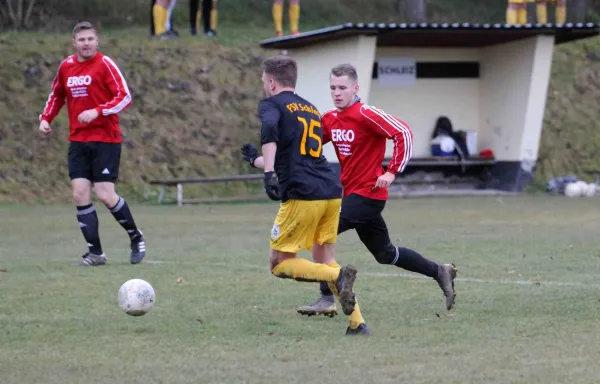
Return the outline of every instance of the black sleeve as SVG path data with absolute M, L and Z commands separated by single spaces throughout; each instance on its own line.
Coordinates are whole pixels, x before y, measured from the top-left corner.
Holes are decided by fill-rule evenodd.
M 279 141 L 279 123 L 281 116 L 281 112 L 277 104 L 271 100 L 266 99 L 260 102 L 258 109 L 259 117 L 261 121 L 261 144 L 264 144 Z

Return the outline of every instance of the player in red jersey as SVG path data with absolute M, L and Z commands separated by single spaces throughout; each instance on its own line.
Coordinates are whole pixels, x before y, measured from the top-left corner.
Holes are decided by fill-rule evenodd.
M 130 106 L 132 99 L 125 79 L 113 60 L 97 51 L 98 41 L 97 31 L 90 22 L 80 22 L 73 28 L 72 42 L 77 54 L 67 57 L 59 66 L 57 74 L 52 84 L 52 89 L 43 112 L 40 116 L 39 130 L 46 135 L 52 132 L 50 125 L 66 102 L 68 111 L 70 131 L 69 135 L 68 168 L 73 190 L 73 198 L 76 205 L 78 222 L 89 249 L 84 255 L 79 265 L 86 266 L 97 266 L 106 264 L 106 257 L 102 250 L 98 228 L 98 216 L 91 200 L 92 184 L 99 199 L 111 212 L 114 217 L 129 235 L 131 249 L 130 260 L 133 265 L 141 262 L 145 255 L 145 238 L 136 225 L 127 203 L 115 191 L 115 182 L 118 178 L 122 137 L 119 124 L 118 114 Z
M 377 261 L 382 264 L 389 264 L 436 279 L 444 294 L 446 307 L 449 311 L 454 305 L 455 299 L 454 280 L 457 272 L 454 264 L 439 264 L 427 259 L 414 250 L 392 244 L 382 213 L 388 196 L 388 188 L 393 182 L 397 174 L 403 171 L 411 157 L 413 135 L 409 127 L 405 122 L 374 107 L 362 103 L 357 96 L 359 89 L 357 73 L 354 67 L 348 64 L 343 64 L 333 68 L 330 75 L 330 92 L 336 108 L 327 112 L 322 116 L 323 144 L 332 141 L 341 167 L 341 179 L 344 189 L 338 234 L 354 228 L 360 239 Z M 335 302 L 327 285 L 321 284 L 321 296 L 313 304 L 297 308 L 298 313 L 309 315 L 317 315 L 321 314 L 331 316 L 335 314 Z M 387 139 L 394 141 L 394 148 L 392 158 L 384 172 L 383 164 Z M 324 259 L 314 261 L 327 264 L 334 260 Z

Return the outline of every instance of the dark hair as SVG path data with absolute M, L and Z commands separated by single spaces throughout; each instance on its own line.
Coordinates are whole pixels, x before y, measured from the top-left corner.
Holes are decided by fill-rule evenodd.
M 348 78 L 353 80 L 355 83 L 358 79 L 357 72 L 355 68 L 355 67 L 350 64 L 342 64 L 335 66 L 331 71 L 331 75 L 336 76 L 334 77 L 348 76 Z
M 92 23 L 85 21 L 76 24 L 73 29 L 72 34 L 73 38 L 74 38 L 76 34 L 82 31 L 87 30 L 93 30 L 96 34 L 98 30 L 94 27 Z
M 445 116 L 440 116 L 437 120 L 432 136 L 432 138 L 434 138 L 441 134 L 449 135 L 450 136 L 454 133 L 452 124 L 449 118 Z
M 263 71 L 274 78 L 278 83 L 284 86 L 295 88 L 297 80 L 297 64 L 295 60 L 288 56 L 278 55 L 276 56 L 272 56 L 265 59 L 261 66 Z

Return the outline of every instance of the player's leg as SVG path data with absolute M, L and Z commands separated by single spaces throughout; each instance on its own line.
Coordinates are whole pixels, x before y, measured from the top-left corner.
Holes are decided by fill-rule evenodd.
M 218 21 L 218 4 L 217 0 L 212 0 L 211 2 L 210 19 L 210 30 L 208 34 L 208 36 L 216 36 L 217 32 L 216 32 Z
M 170 0 L 170 3 L 167 10 L 166 29 L 167 33 L 168 33 L 174 36 L 178 36 L 178 34 L 174 29 L 172 23 L 172 14 L 177 1 L 178 0 Z
M 339 264 L 335 260 L 335 244 L 337 240 L 340 218 L 341 199 L 327 200 L 327 208 L 317 227 L 314 238 L 315 244 L 313 249 L 313 253 L 319 253 L 318 258 L 326 261 L 331 260 L 328 264 L 329 267 L 340 268 Z M 349 326 L 345 334 L 352 335 L 359 334 L 370 335 L 370 332 L 361 313 L 359 306 L 356 300 L 353 288 L 354 281 L 356 277 L 356 272 L 354 269 L 354 275 L 344 276 L 342 285 L 336 284 L 328 283 L 330 289 L 342 305 L 343 310 L 345 314 L 349 315 Z M 349 285 L 350 281 L 352 285 Z
M 154 16 L 154 10 L 155 0 L 150 0 L 151 5 L 150 12 L 150 36 L 155 36 Z
M 153 15 L 154 31 L 156 36 L 165 36 L 167 29 L 166 29 L 168 13 L 168 8 L 171 0 L 155 0 L 153 7 Z
M 99 234 L 99 223 L 96 210 L 91 200 L 92 184 L 92 156 L 89 144 L 77 142 L 71 142 L 69 146 L 68 157 L 68 162 L 69 176 L 71 180 L 73 196 L 74 202 L 77 208 L 77 218 L 80 229 L 88 246 L 88 252 L 84 254 L 79 265 L 86 266 L 93 266 L 104 265 L 106 262 L 106 257 L 102 250 Z
M 211 22 L 214 18 L 216 23 L 216 14 L 213 14 L 213 0 L 202 0 L 202 18 L 204 30 L 205 35 L 210 36 L 215 36 L 216 34 L 212 29 Z M 216 1 L 214 5 L 216 8 Z
M 192 35 L 196 35 L 198 27 L 200 13 L 199 15 L 199 4 L 200 0 L 189 0 L 189 20 L 190 30 Z
M 337 313 L 334 294 L 326 282 L 320 282 L 320 296 L 311 304 L 298 307 L 297 312 L 301 314 L 310 316 L 317 315 L 322 315 L 330 317 L 334 317 Z M 328 264 L 329 265 L 333 263 L 338 264 L 335 260 L 335 254 L 332 255 L 323 250 L 317 248 L 313 248 L 313 260 L 318 263 Z M 349 230 L 354 228 L 353 224 L 342 217 L 340 217 L 338 225 L 338 235 Z
M 558 24 L 564 24 L 566 23 L 567 13 L 567 0 L 557 0 L 556 2 L 555 17 L 555 23 Z
M 283 0 L 274 0 L 272 8 L 272 13 L 274 24 L 276 35 L 277 37 L 283 36 Z
M 130 239 L 130 245 L 131 249 L 130 260 L 131 264 L 136 264 L 142 261 L 146 253 L 146 247 L 145 238 L 142 232 L 138 229 L 129 207 L 126 201 L 116 193 L 115 184 L 118 178 L 121 152 L 121 144 L 105 143 L 95 143 L 92 167 L 94 185 L 97 196 L 110 211 L 115 219 L 126 231 Z
M 370 252 L 380 264 L 390 264 L 406 270 L 424 275 L 435 279 L 442 290 L 446 301 L 446 307 L 448 310 L 453 307 L 456 295 L 454 288 L 454 279 L 456 276 L 456 267 L 452 264 L 439 264 L 426 258 L 414 250 L 407 248 L 393 245 L 390 239 L 387 226 L 380 213 L 374 218 L 367 223 L 358 225 L 356 229 L 360 239 Z
M 290 0 L 288 12 L 289 12 L 289 18 L 290 32 L 293 36 L 299 34 L 299 29 L 300 7 L 300 3 L 299 5 L 300 0 Z
M 315 263 L 305 259 L 295 257 L 296 253 L 302 250 L 312 250 L 315 232 L 327 205 L 327 200 L 311 201 L 289 200 L 281 204 L 271 232 L 271 252 L 270 256 L 272 273 L 277 277 L 294 279 L 298 281 L 313 282 L 328 282 L 337 284 L 346 291 L 353 288 L 355 269 L 352 265 L 341 268 L 334 268 L 324 264 Z M 353 309 L 353 297 L 348 296 L 346 303 L 342 302 L 345 312 Z
M 512 25 L 514 25 L 518 23 L 518 13 L 521 6 L 523 0 L 508 0 L 508 6 L 506 12 L 506 23 Z
M 547 19 L 547 1 L 545 0 L 537 0 L 536 3 L 536 14 L 537 22 L 542 24 L 546 24 L 548 20 Z

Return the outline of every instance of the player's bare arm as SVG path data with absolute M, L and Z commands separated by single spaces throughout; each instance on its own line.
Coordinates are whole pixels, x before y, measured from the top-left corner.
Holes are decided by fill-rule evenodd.
M 263 162 L 263 168 L 265 172 L 274 172 L 275 156 L 277 149 L 277 143 L 273 142 L 262 144 Z

